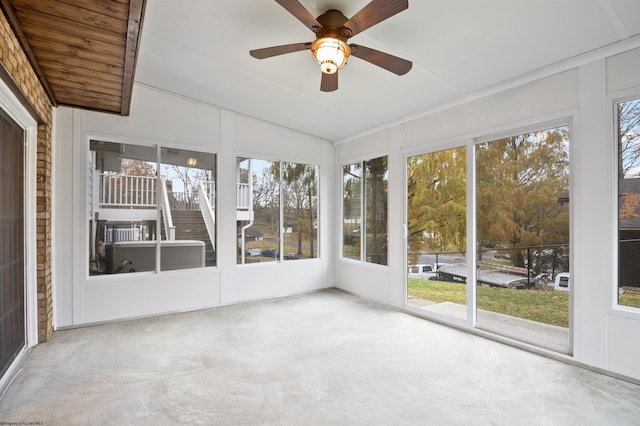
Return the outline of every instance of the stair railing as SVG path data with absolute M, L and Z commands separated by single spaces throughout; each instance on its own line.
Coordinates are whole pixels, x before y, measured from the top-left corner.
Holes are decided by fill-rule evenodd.
M 162 177 L 161 180 L 161 207 L 164 227 L 165 231 L 166 239 L 171 241 L 175 239 L 175 227 L 173 223 L 170 204 L 169 199 L 166 182 L 166 178 Z
M 198 190 L 200 210 L 201 210 L 202 214 L 212 247 L 215 249 L 215 218 L 214 209 L 211 202 L 216 198 L 210 198 L 211 195 L 215 196 L 215 182 L 205 181 L 201 181 Z

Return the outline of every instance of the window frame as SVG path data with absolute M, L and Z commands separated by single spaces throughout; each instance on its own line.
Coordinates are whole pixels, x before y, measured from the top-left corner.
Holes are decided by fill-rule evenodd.
M 635 88 L 612 94 L 608 97 L 610 104 L 610 115 L 608 121 L 612 127 L 610 133 L 612 137 L 611 149 L 612 155 L 612 170 L 611 174 L 613 183 L 612 200 L 613 219 L 612 224 L 613 255 L 612 264 L 613 268 L 612 275 L 613 277 L 611 289 L 611 301 L 610 305 L 613 313 L 621 314 L 634 318 L 640 317 L 640 307 L 625 305 L 619 303 L 620 276 L 620 226 L 619 222 L 620 218 L 619 195 L 620 197 L 620 177 L 618 173 L 619 163 L 619 148 L 618 144 L 619 136 L 619 128 L 618 105 L 624 103 L 636 100 L 640 100 L 640 88 Z
M 99 141 L 124 145 L 132 145 L 155 150 L 155 156 L 154 163 L 157 168 L 156 179 L 156 190 L 155 195 L 158 207 L 155 220 L 157 229 L 161 233 L 162 226 L 161 212 L 159 206 L 161 198 L 161 186 L 162 177 L 160 171 L 162 163 L 161 153 L 163 149 L 190 151 L 214 156 L 215 180 L 217 185 L 219 177 L 219 152 L 198 145 L 169 143 L 165 141 L 149 140 L 140 140 L 135 138 L 121 137 L 92 132 L 84 135 L 85 143 L 82 148 L 83 162 L 82 167 L 84 179 L 83 183 L 84 187 L 83 192 L 85 199 L 80 204 L 80 217 L 84 222 L 88 216 L 90 199 L 89 176 L 92 163 L 90 158 L 91 154 L 91 141 Z M 216 250 L 216 260 L 214 265 L 200 267 L 163 270 L 161 263 L 162 246 L 166 239 L 158 238 L 154 240 L 155 262 L 154 269 L 132 273 L 91 274 L 89 269 L 90 259 L 89 241 L 90 233 L 88 222 L 83 228 L 82 244 L 78 247 L 82 253 L 83 263 L 80 267 L 86 283 L 103 280 L 134 279 L 144 279 L 150 276 L 168 275 L 196 270 L 210 270 L 218 268 L 220 258 Z M 219 247 L 218 204 L 216 191 L 216 198 L 213 202 L 215 218 L 215 240 L 211 242 L 215 248 Z
M 389 200 L 388 190 L 389 184 L 389 163 L 390 157 L 388 153 L 380 153 L 356 160 L 350 160 L 344 161 L 339 164 L 340 198 L 340 218 L 339 247 L 340 260 L 350 262 L 370 265 L 387 268 L 389 267 L 389 232 L 390 226 L 388 218 L 389 212 L 388 204 Z M 367 190 L 366 188 L 367 174 L 365 170 L 365 163 L 386 157 L 387 161 L 386 171 L 387 179 L 387 192 L 386 196 L 387 206 L 387 221 L 385 230 L 387 235 L 386 256 L 386 263 L 384 264 L 371 262 L 367 261 L 367 256 L 366 249 L 367 245 L 366 240 L 366 209 L 367 203 L 366 196 Z M 344 168 L 347 166 L 357 165 L 358 163 L 361 168 L 360 201 L 360 218 L 359 233 L 361 237 L 359 243 L 360 247 L 359 260 L 352 257 L 346 257 L 344 253 L 344 237 L 345 239 L 344 226 L 345 213 L 344 206 Z
M 259 267 L 266 265 L 279 265 L 292 263 L 296 264 L 301 261 L 320 261 L 321 257 L 321 196 L 321 171 L 322 167 L 319 163 L 309 162 L 298 159 L 288 159 L 283 157 L 236 152 L 235 157 L 236 163 L 238 159 L 251 160 L 268 161 L 272 163 L 278 163 L 280 178 L 278 182 L 279 216 L 279 256 L 277 261 L 269 262 L 243 263 L 239 263 L 236 257 L 235 266 L 244 268 Z M 316 248 L 315 252 L 316 256 L 312 258 L 303 258 L 295 259 L 297 262 L 285 262 L 285 256 L 282 248 L 284 245 L 284 237 L 283 226 L 285 215 L 283 203 L 285 199 L 284 186 L 282 182 L 283 163 L 290 163 L 314 167 L 316 172 L 316 220 L 317 222 L 315 236 Z M 240 248 L 237 237 L 236 239 L 236 251 Z M 238 222 L 236 217 L 235 222 L 236 227 Z M 236 167 L 235 174 L 238 171 Z M 235 188 L 236 182 L 233 183 Z

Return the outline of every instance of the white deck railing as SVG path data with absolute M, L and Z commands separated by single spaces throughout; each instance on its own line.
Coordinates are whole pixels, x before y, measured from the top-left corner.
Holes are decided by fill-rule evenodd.
M 142 227 L 119 228 L 111 229 L 107 229 L 106 243 L 111 243 L 127 241 L 143 241 L 143 236 Z
M 216 199 L 215 197 L 216 195 L 215 190 L 216 190 L 214 181 L 202 181 L 201 184 L 202 185 L 205 192 L 210 203 L 210 204 Z
M 157 178 L 153 176 L 135 176 L 105 173 L 99 173 L 100 189 L 98 200 L 99 208 L 142 208 L 149 209 L 158 207 L 157 192 Z M 201 207 L 196 193 L 172 192 L 166 190 L 166 184 L 163 183 L 162 192 L 166 197 L 160 199 L 161 207 L 188 210 L 197 210 Z M 237 210 L 252 210 L 251 185 L 243 183 L 237 183 Z M 215 182 L 209 181 L 204 181 L 199 189 L 204 191 L 212 207 L 216 196 Z
M 249 210 L 251 206 L 251 193 L 249 184 L 237 183 L 237 210 Z
M 157 178 L 153 176 L 137 176 L 106 174 L 100 174 L 100 181 L 101 179 L 99 202 L 101 207 L 112 207 L 120 208 L 124 207 L 137 208 L 157 208 L 156 193 Z

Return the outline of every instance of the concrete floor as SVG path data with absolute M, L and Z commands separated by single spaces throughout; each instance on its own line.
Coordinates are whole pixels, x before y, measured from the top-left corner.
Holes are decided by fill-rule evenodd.
M 23 369 L 0 402 L 0 423 L 41 422 L 45 425 L 157 425 L 180 424 L 235 425 L 256 424 L 303 425 L 640 425 L 640 387 L 373 304 L 336 290 L 182 314 L 58 332 L 50 342 L 36 347 Z

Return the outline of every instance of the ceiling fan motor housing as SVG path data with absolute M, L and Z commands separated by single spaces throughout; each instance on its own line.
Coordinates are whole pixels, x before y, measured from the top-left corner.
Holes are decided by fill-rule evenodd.
M 326 74 L 333 74 L 345 66 L 352 51 L 346 42 L 351 34 L 350 30 L 343 25 L 349 20 L 338 10 L 330 10 L 317 17 L 317 21 L 322 25 L 322 29 L 314 26 L 313 29 L 316 34 L 316 39 L 311 46 L 311 50 L 314 58 L 321 66 L 322 72 Z

